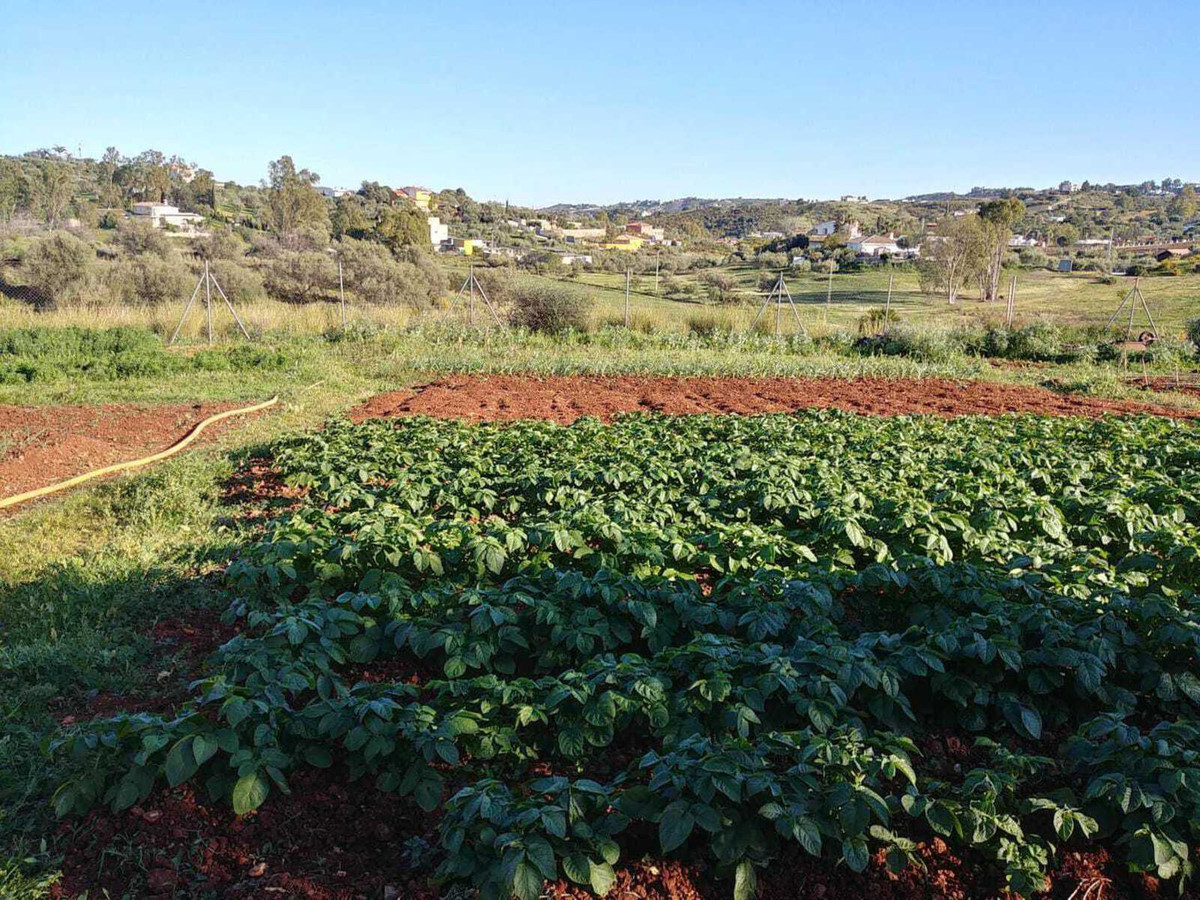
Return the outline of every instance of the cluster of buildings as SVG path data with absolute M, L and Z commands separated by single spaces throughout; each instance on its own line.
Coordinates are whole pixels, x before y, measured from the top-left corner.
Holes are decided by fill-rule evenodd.
M 860 225 L 856 222 L 839 223 L 835 220 L 827 220 L 817 224 L 808 234 L 809 245 L 820 247 L 832 237 L 838 235 L 845 239 L 845 247 L 862 257 L 872 259 L 891 258 L 910 259 L 919 256 L 919 249 L 901 246 L 899 237 L 892 232 L 873 234 L 864 236 Z

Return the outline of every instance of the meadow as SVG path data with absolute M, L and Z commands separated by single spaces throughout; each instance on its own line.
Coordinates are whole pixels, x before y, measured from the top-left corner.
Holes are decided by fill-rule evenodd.
M 666 297 L 668 278 L 660 279 L 660 295 L 654 295 L 654 274 L 634 275 L 629 306 L 631 327 L 644 332 L 681 333 L 690 330 L 748 330 L 765 298 L 759 280 L 778 273 L 749 266 L 729 266 L 671 276 L 677 293 Z M 1007 270 L 1002 280 L 1006 291 L 1010 273 L 1018 277 L 1015 323 L 1041 322 L 1069 329 L 1099 329 L 1106 323 L 1132 285 L 1132 280 L 1118 277 L 1105 284 L 1094 273 L 1064 274 L 1038 269 Z M 831 294 L 827 274 L 784 271 L 784 276 L 805 328 L 810 334 L 857 333 L 860 318 L 887 302 L 889 269 L 875 266 L 858 272 L 834 273 Z M 147 305 L 110 303 L 39 312 L 24 304 L 0 299 L 0 327 L 140 327 L 170 337 L 179 321 L 183 297 L 178 304 Z M 916 271 L 904 266 L 895 268 L 891 307 L 899 322 L 922 328 L 949 329 L 1004 322 L 1004 303 L 984 304 L 966 295 L 952 307 L 941 297 L 921 292 Z M 239 305 L 239 314 L 253 335 L 281 337 L 310 335 L 341 326 L 342 314 L 338 303 L 297 305 L 264 298 Z M 531 284 L 549 283 L 572 293 L 587 305 L 590 327 L 624 323 L 625 275 L 617 273 L 586 272 L 575 277 L 550 271 L 546 274 L 512 273 L 508 276 Z M 1143 278 L 1140 285 L 1162 335 L 1171 338 L 1182 338 L 1188 321 L 1200 316 L 1200 275 Z M 431 309 L 417 310 L 403 304 L 390 307 L 348 304 L 347 322 L 400 330 L 445 322 L 453 290 Z M 732 303 L 713 303 L 700 280 L 704 271 L 718 271 L 730 277 L 735 285 Z M 439 260 L 450 281 L 460 285 L 472 264 L 466 257 L 446 257 Z M 181 330 L 181 341 L 203 340 L 203 315 L 195 308 Z M 235 338 L 237 330 L 223 308 L 216 308 L 218 334 L 223 338 Z M 790 310 L 785 309 L 780 330 L 788 335 L 798 331 Z M 490 272 L 509 273 L 480 264 L 475 269 L 482 279 Z M 465 303 L 458 305 L 453 320 L 466 322 Z M 773 309 L 762 326 L 774 330 Z M 1139 310 L 1135 332 L 1147 326 Z M 480 303 L 480 324 L 487 315 Z

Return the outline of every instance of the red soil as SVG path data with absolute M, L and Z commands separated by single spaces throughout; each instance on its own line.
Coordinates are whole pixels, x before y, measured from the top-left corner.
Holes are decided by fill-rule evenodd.
M 1157 404 L 1112 400 L 1054 392 L 1043 388 L 1000 383 L 935 379 L 734 378 L 702 377 L 676 378 L 629 376 L 558 376 L 542 378 L 523 376 L 458 377 L 445 379 L 411 391 L 380 394 L 350 412 L 352 420 L 420 415 L 480 421 L 538 418 L 568 423 L 584 415 L 608 419 L 625 412 L 654 411 L 675 414 L 708 413 L 777 413 L 809 408 L 834 408 L 872 415 L 929 414 L 948 416 L 971 414 L 993 415 L 1016 412 L 1095 417 L 1105 414 L 1194 415 Z
M 64 821 L 59 830 L 72 849 L 64 856 L 62 881 L 53 888 L 53 897 L 100 896 L 103 889 L 113 896 L 234 897 L 243 898 L 300 897 L 315 900 L 346 900 L 371 897 L 436 898 L 440 892 L 425 883 L 429 869 L 413 868 L 412 862 L 420 863 L 418 845 L 406 848 L 405 842 L 430 830 L 433 822 L 410 801 L 376 790 L 372 778 L 351 784 L 320 770 L 309 770 L 291 777 L 291 796 L 275 792 L 268 803 L 255 813 L 238 820 L 226 804 L 213 805 L 190 786 L 156 792 L 146 804 L 118 814 L 96 809 L 84 821 Z
M 112 404 L 89 406 L 0 406 L 0 498 L 18 494 L 111 464 L 139 458 L 165 449 L 187 434 L 195 424 L 211 414 L 237 406 L 228 402 L 147 406 Z M 200 440 L 210 440 L 234 423 L 227 419 L 206 431 Z

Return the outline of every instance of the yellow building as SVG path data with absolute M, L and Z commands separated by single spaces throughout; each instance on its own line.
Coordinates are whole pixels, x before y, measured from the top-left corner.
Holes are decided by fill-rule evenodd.
M 422 211 L 428 212 L 432 209 L 433 195 L 429 189 L 415 186 L 407 186 L 397 190 L 397 193 L 405 196 L 409 199 Z
M 468 256 L 475 255 L 476 251 L 482 251 L 484 245 L 484 241 L 477 239 L 467 239 L 462 241 L 461 246 L 462 254 Z
M 612 241 L 601 244 L 602 248 L 607 250 L 636 251 L 642 248 L 645 243 L 645 239 L 629 234 L 624 234 L 616 236 Z

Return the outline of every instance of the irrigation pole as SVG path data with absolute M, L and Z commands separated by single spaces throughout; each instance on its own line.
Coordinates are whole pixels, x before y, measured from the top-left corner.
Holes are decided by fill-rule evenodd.
M 205 298 L 207 329 L 207 342 L 210 346 L 213 342 L 212 319 L 211 290 L 211 278 L 209 272 L 209 264 L 206 259 L 205 264 L 204 278 L 205 280 Z
M 475 278 L 473 272 L 473 263 L 469 268 L 469 289 L 470 293 L 469 306 L 469 325 L 474 328 L 475 320 Z
M 889 272 L 889 279 L 887 295 L 885 303 L 884 334 L 888 334 L 890 329 L 890 304 L 893 288 L 894 272 Z
M 193 304 L 198 296 L 202 285 L 205 290 L 206 324 L 207 338 L 209 344 L 213 343 L 212 326 L 212 291 L 214 287 L 231 313 L 241 332 L 247 340 L 251 339 L 246 327 L 238 315 L 235 308 L 215 277 L 211 273 L 208 261 L 206 259 L 203 272 L 198 279 L 195 287 L 184 308 L 178 323 L 167 345 L 173 345 L 176 341 Z
M 341 310 L 341 326 L 343 330 L 346 328 L 346 307 L 344 291 L 343 270 L 342 262 L 339 258 L 338 266 L 339 278 L 340 312 Z
M 630 294 L 631 268 L 627 267 L 625 284 L 624 307 L 624 326 L 628 329 L 630 325 Z
M 832 279 L 835 262 L 832 258 L 829 261 L 829 273 L 827 289 L 827 298 L 824 313 L 824 322 L 828 325 L 829 315 L 829 310 L 831 305 L 832 285 Z

